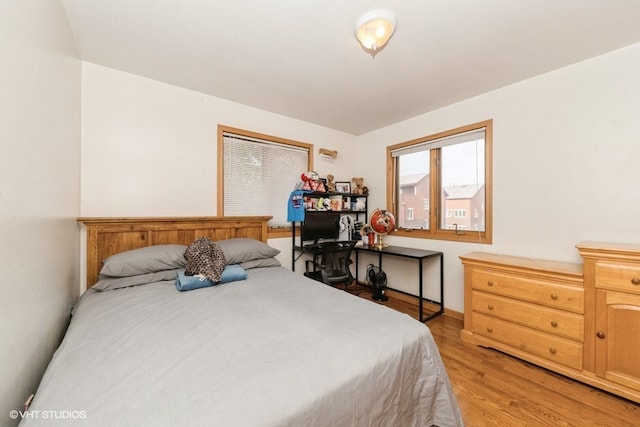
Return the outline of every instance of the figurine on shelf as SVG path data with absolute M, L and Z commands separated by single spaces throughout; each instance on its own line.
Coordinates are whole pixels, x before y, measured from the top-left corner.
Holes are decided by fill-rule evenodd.
M 301 174 L 301 179 L 303 183 L 301 190 L 320 192 L 325 192 L 326 190 L 324 184 L 320 179 L 316 171 L 310 171 L 305 173 Z
M 331 174 L 327 174 L 326 179 L 326 190 L 331 193 L 336 191 L 336 185 L 334 181 L 334 176 Z
M 374 244 L 375 234 L 373 229 L 370 225 L 370 224 L 367 223 L 362 226 L 360 230 L 360 235 L 362 236 L 362 240 L 366 242 L 368 246 L 373 246 Z M 366 241 L 365 239 L 366 236 Z

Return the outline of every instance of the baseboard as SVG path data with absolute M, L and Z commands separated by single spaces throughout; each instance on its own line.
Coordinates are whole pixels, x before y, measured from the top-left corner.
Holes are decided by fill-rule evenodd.
M 464 313 L 460 312 L 450 309 L 445 308 L 444 311 L 444 315 L 454 318 L 461 321 L 464 321 Z
M 418 297 L 414 295 L 401 291 L 393 289 L 386 288 L 385 292 L 387 296 L 391 296 L 394 298 L 417 306 L 417 301 Z M 460 312 L 450 309 L 444 308 L 444 315 L 448 316 L 457 320 L 464 321 L 464 313 Z M 428 304 L 430 302 L 424 301 Z M 369 288 L 369 286 L 365 285 Z

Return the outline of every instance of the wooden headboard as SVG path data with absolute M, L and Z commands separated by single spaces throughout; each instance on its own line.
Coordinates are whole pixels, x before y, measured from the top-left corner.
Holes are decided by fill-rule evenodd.
M 238 217 L 159 217 L 129 218 L 102 218 L 98 217 L 90 218 L 78 218 L 78 221 L 86 226 L 87 244 L 86 253 L 87 271 L 87 289 L 97 282 L 99 272 L 102 267 L 102 261 L 111 255 L 128 250 L 159 244 L 179 244 L 188 245 L 201 236 L 208 237 L 215 241 L 238 237 L 252 238 L 265 242 L 267 241 L 267 222 L 272 218 L 268 216 L 254 216 Z

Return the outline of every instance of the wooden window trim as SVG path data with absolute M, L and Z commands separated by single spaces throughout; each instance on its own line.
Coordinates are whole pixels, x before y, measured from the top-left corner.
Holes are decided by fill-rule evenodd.
M 301 142 L 279 137 L 241 129 L 219 124 L 217 128 L 217 208 L 218 216 L 224 216 L 224 133 L 226 132 L 279 143 L 304 148 L 308 150 L 308 170 L 313 170 L 314 154 L 314 145 L 312 144 Z M 291 227 L 286 228 L 280 227 L 268 227 L 268 238 L 291 237 L 292 231 Z
M 430 158 L 430 200 L 437 203 L 430 203 L 429 222 L 429 230 L 419 229 L 398 229 L 390 233 L 395 236 L 487 244 L 492 244 L 493 204 L 493 120 L 489 119 L 484 121 L 464 126 L 416 139 L 404 142 L 387 147 L 386 183 L 387 188 L 386 199 L 387 208 L 398 217 L 396 191 L 395 184 L 398 180 L 395 160 L 392 156 L 392 151 L 402 148 L 485 127 L 485 232 L 470 230 L 459 231 L 439 229 L 438 222 L 438 211 L 443 205 L 441 198 L 441 185 L 439 173 L 432 173 L 438 170 L 439 150 L 432 150 Z

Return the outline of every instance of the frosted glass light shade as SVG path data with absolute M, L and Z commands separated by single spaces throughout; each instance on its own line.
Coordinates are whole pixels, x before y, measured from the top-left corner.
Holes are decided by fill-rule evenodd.
M 375 10 L 367 13 L 358 19 L 355 30 L 355 36 L 365 51 L 374 56 L 385 46 L 393 34 L 397 24 L 397 18 L 393 13 L 387 10 Z

